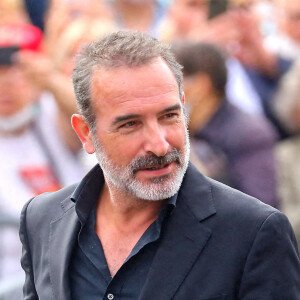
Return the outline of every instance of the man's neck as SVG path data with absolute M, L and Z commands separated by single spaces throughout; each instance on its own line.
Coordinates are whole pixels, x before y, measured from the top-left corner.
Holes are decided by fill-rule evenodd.
M 157 218 L 164 201 L 148 201 L 134 198 L 121 193 L 117 189 L 109 188 L 105 183 L 100 195 L 97 210 L 96 223 L 95 230 L 101 242 L 108 267 L 112 277 L 116 274 L 136 244 L 147 229 Z
M 150 201 L 137 198 L 127 193 L 120 192 L 117 188 L 111 187 L 105 184 L 100 195 L 97 210 L 97 217 L 100 216 L 106 220 L 106 223 L 108 223 L 117 228 L 121 229 L 122 231 L 126 230 L 130 231 L 149 223 L 151 224 L 157 217 L 161 208 L 165 201 Z

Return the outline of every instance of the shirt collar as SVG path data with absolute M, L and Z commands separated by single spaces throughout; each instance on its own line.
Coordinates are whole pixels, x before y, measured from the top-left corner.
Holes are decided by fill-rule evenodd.
M 85 223 L 88 217 L 90 212 L 97 204 L 99 197 L 100 192 L 104 184 L 104 177 L 101 169 L 99 165 L 97 164 L 83 179 L 73 193 L 71 198 L 75 203 L 75 209 L 81 223 Z

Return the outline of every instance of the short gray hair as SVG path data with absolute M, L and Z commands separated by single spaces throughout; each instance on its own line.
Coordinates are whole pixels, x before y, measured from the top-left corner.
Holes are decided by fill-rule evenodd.
M 92 129 L 95 129 L 96 118 L 91 101 L 91 88 L 92 78 L 94 70 L 101 67 L 109 69 L 117 68 L 122 66 L 129 67 L 135 67 L 150 63 L 153 59 L 161 57 L 166 63 L 174 75 L 178 85 L 180 99 L 183 95 L 182 84 L 182 66 L 176 60 L 171 51 L 169 46 L 152 37 L 147 34 L 136 31 L 130 31 L 123 30 L 114 32 L 85 46 L 77 56 L 76 61 L 77 62 L 72 75 L 75 94 L 79 112 L 86 120 Z

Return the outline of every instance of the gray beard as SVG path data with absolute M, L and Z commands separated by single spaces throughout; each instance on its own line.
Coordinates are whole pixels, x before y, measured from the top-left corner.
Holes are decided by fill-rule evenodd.
M 126 166 L 119 166 L 113 163 L 110 159 L 104 148 L 100 144 L 95 134 L 93 136 L 96 156 L 106 179 L 108 186 L 112 185 L 122 191 L 128 193 L 137 198 L 145 200 L 156 201 L 169 198 L 176 194 L 180 188 L 186 171 L 188 166 L 190 150 L 190 145 L 188 132 L 186 129 L 186 139 L 184 151 L 179 151 L 178 149 L 174 148 L 163 157 L 158 157 L 154 154 L 135 158 Z M 136 179 L 135 175 L 138 170 L 145 167 L 161 165 L 162 166 L 170 163 L 174 161 L 177 165 L 177 169 L 174 174 L 157 177 L 150 179 L 150 182 L 142 182 Z

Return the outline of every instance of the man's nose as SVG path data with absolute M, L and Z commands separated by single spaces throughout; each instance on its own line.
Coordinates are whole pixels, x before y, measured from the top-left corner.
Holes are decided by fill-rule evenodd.
M 167 154 L 169 148 L 169 144 L 166 139 L 166 132 L 159 126 L 153 126 L 149 129 L 148 129 L 145 137 L 144 150 L 147 152 L 151 152 L 157 156 L 159 157 L 163 156 Z

